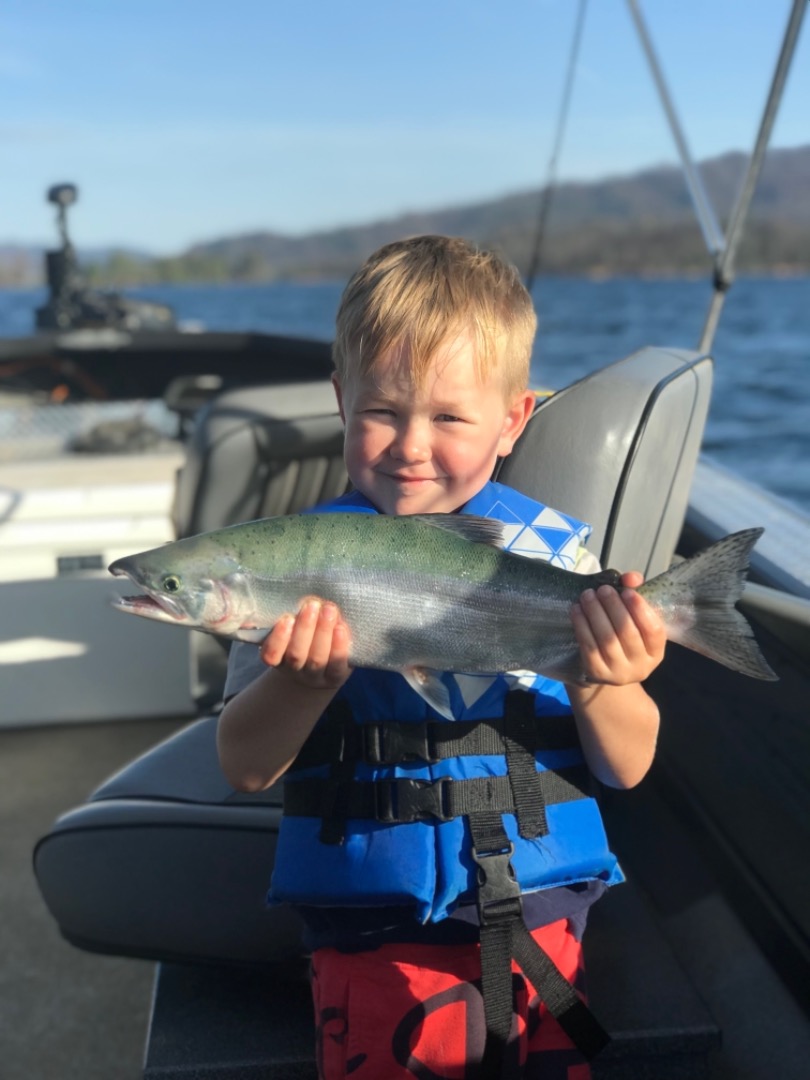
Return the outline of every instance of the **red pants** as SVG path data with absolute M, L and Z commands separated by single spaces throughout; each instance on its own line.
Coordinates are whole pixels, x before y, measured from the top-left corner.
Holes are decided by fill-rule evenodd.
M 317 950 L 312 956 L 312 985 L 316 1020 L 318 1069 L 321 1080 L 463 1080 L 478 1078 L 486 1034 L 480 984 L 480 950 L 478 944 L 455 946 L 401 944 L 385 945 L 369 952 L 345 954 L 330 948 Z M 539 999 L 534 988 L 513 962 L 513 1026 L 507 1053 L 524 1068 L 523 1077 L 547 1080 L 590 1080 L 589 1066 Z M 531 932 L 567 979 L 580 988 L 583 978 L 581 945 L 569 931 L 566 919 Z

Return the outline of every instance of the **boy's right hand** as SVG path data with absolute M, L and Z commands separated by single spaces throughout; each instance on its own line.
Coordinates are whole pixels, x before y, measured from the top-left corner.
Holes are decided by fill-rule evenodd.
M 350 633 L 336 605 L 315 597 L 307 597 L 302 602 L 297 615 L 288 614 L 281 617 L 260 646 L 260 657 L 266 665 L 276 668 L 282 668 L 300 684 L 316 689 L 338 689 L 348 678 L 352 670 L 349 663 Z

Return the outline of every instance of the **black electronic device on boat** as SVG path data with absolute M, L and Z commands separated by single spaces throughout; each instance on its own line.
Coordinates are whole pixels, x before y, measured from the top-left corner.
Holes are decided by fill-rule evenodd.
M 67 227 L 67 209 L 78 201 L 78 187 L 71 183 L 60 183 L 49 187 L 46 199 L 57 206 L 57 222 L 61 243 L 59 248 L 45 252 L 45 270 L 49 294 L 45 304 L 36 310 L 36 326 L 38 330 L 101 329 L 144 330 L 158 331 L 174 329 L 176 325 L 174 314 L 168 305 L 126 298 L 117 293 L 96 290 L 88 287 L 81 273 L 76 252 L 70 239 Z

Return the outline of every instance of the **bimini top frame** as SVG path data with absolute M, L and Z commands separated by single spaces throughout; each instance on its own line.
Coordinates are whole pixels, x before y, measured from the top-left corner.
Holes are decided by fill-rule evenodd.
M 793 0 L 779 55 L 755 141 L 725 235 L 720 227 L 691 156 L 648 31 L 637 0 L 627 0 L 628 5 L 680 155 L 687 183 L 704 239 L 714 262 L 714 290 L 698 347 L 701 353 L 709 352 L 712 346 L 726 294 L 734 279 L 734 263 L 746 223 L 751 201 L 756 187 L 807 7 L 809 0 Z

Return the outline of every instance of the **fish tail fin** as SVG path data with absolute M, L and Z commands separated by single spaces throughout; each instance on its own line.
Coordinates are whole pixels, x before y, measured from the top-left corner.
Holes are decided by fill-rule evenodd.
M 750 552 L 764 530 L 759 527 L 738 532 L 723 538 L 684 562 L 678 564 L 640 588 L 643 595 L 649 585 L 651 594 L 665 590 L 669 600 L 675 602 L 676 614 L 666 620 L 669 639 L 710 658 L 731 669 L 755 678 L 770 680 L 778 679 L 761 652 L 749 623 L 735 606 L 742 593 L 749 564 Z M 694 613 L 688 617 L 681 613 L 687 610 Z

